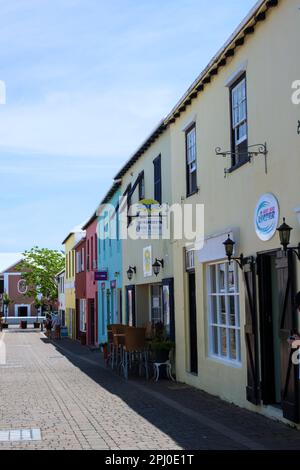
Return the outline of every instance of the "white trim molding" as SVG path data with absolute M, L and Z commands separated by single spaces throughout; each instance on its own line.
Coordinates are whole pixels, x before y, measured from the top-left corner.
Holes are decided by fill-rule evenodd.
M 181 128 L 182 132 L 185 132 L 195 124 L 196 124 L 197 118 L 197 114 L 193 114 L 193 115 L 188 117 L 184 122 L 182 127 Z
M 226 258 L 225 249 L 223 242 L 227 239 L 229 234 L 231 239 L 236 243 L 235 248 L 236 252 L 240 239 L 240 232 L 239 228 L 231 228 L 221 233 L 212 235 L 205 238 L 204 245 L 202 249 L 197 251 L 198 258 L 200 263 L 205 263 L 217 261 L 222 260 Z
M 27 307 L 27 317 L 30 317 L 31 315 L 31 305 L 29 304 L 15 304 L 15 317 L 18 317 L 18 308 L 21 307 Z
M 243 62 L 245 63 L 240 64 L 240 65 L 227 79 L 225 83 L 225 87 L 231 88 L 230 87 L 246 72 L 248 64 L 248 61 Z

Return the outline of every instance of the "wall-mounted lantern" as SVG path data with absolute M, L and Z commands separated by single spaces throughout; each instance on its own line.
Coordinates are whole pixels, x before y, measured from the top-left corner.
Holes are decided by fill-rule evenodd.
M 243 269 L 244 263 L 244 257 L 242 253 L 240 256 L 241 257 L 233 257 L 233 254 L 235 243 L 234 241 L 230 239 L 230 235 L 229 233 L 228 238 L 223 244 L 225 247 L 225 252 L 229 262 L 230 264 L 232 260 L 236 261 L 240 268 Z
M 131 281 L 133 279 L 133 275 L 136 274 L 136 267 L 133 267 L 129 266 L 129 268 L 127 272 L 127 276 L 129 281 Z
M 298 246 L 299 247 L 289 247 L 290 243 L 291 231 L 292 233 L 293 228 L 288 225 L 285 218 L 283 218 L 283 224 L 276 230 L 279 232 L 280 242 L 283 248 L 284 253 L 286 253 L 289 251 L 291 251 L 296 254 L 297 257 L 300 262 L 300 242 Z
M 160 272 L 160 269 L 163 268 L 164 268 L 164 260 L 162 259 L 157 259 L 156 257 L 155 263 L 152 265 L 155 276 L 158 276 Z

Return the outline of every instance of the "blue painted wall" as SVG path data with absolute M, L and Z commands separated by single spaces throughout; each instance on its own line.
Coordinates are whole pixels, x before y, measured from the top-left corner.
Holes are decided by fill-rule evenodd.
M 111 221 L 111 212 L 104 209 L 98 218 L 98 265 L 99 271 L 108 271 L 108 281 L 98 281 L 98 340 L 100 344 L 107 341 L 107 324 L 117 323 L 121 323 L 122 313 L 122 247 L 119 235 L 119 224 L 115 217 Z M 116 191 L 107 203 L 114 207 L 117 207 L 121 193 L 119 188 Z M 117 231 L 117 238 L 110 237 L 113 230 Z M 105 233 L 106 238 L 102 237 Z M 103 235 L 99 238 L 99 234 Z

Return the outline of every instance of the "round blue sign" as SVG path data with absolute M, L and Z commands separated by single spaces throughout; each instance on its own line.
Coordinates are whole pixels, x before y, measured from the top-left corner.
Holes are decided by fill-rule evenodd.
M 279 205 L 276 197 L 272 194 L 269 193 L 262 196 L 259 201 L 257 205 L 255 210 L 254 221 L 256 233 L 260 240 L 265 241 L 269 241 L 273 237 L 276 232 L 278 226 L 279 218 Z

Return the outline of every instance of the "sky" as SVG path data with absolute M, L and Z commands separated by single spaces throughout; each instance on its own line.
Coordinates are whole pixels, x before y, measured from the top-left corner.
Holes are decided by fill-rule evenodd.
M 61 250 L 61 242 L 74 226 L 88 219 L 109 188 L 119 168 L 127 160 L 164 116 L 168 113 L 255 3 L 255 0 L 33 0 L 0 0 L 1 21 L 0 36 L 0 79 L 6 84 L 6 104 L 0 106 L 0 252 L 22 252 L 34 245 Z

